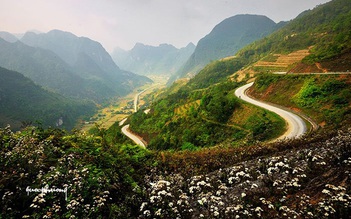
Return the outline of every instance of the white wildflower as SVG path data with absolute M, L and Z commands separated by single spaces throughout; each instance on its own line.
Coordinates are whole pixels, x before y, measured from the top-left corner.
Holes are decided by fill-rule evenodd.
M 143 213 L 144 215 L 148 217 L 152 215 L 151 214 L 150 210 L 145 210 Z
M 158 209 L 155 213 L 155 215 L 160 216 L 162 212 L 162 209 Z
M 218 217 L 219 216 L 219 212 L 217 211 L 215 211 L 214 214 L 215 217 Z

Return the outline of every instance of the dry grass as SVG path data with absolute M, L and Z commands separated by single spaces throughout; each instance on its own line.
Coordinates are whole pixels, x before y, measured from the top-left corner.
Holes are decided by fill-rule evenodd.
M 260 67 L 276 67 L 287 68 L 292 65 L 299 62 L 305 57 L 310 54 L 309 50 L 307 49 L 304 50 L 302 50 L 296 51 L 286 55 L 280 54 L 275 54 L 273 55 L 277 57 L 277 60 L 272 62 L 268 61 L 259 61 L 253 66 Z

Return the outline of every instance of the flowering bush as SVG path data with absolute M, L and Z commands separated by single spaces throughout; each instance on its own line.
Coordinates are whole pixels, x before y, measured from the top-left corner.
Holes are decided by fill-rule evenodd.
M 1 207 L 1 215 L 12 218 L 92 218 L 101 218 L 105 215 L 123 218 L 133 212 L 130 208 L 134 206 L 125 196 L 131 197 L 133 195 L 127 195 L 129 191 L 135 195 L 139 195 L 137 191 L 132 191 L 137 185 L 129 174 L 134 171 L 132 167 L 124 164 L 127 159 L 119 148 L 112 146 L 105 152 L 99 136 L 87 136 L 80 133 L 68 134 L 60 130 L 43 130 L 36 128 L 29 128 L 21 132 L 13 133 L 8 127 L 0 131 L 0 142 L 1 146 L 0 157 L 1 164 L 0 173 L 2 177 L 0 185 Z M 41 190 L 43 188 L 50 191 L 46 193 L 30 191 L 37 189 Z M 52 192 L 52 190 L 63 190 L 67 192 Z
M 254 158 L 238 163 L 234 166 L 222 169 L 206 174 L 185 178 L 181 174 L 161 175 L 156 171 L 149 177 L 145 178 L 147 196 L 140 208 L 140 218 L 347 218 L 351 213 L 351 166 L 350 161 L 351 153 L 351 130 L 344 132 L 340 131 L 336 136 L 326 141 L 317 141 L 306 147 L 281 152 L 274 155 Z

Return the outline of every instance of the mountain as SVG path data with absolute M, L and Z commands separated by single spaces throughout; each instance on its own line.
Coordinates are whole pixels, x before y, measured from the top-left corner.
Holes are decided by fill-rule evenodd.
M 45 127 L 51 126 L 56 127 L 65 128 L 69 130 L 73 128 L 76 123 L 78 118 L 85 115 L 93 113 L 95 107 L 92 102 L 85 102 L 66 98 L 58 94 L 50 92 L 37 85 L 28 78 L 17 72 L 8 70 L 0 67 L 0 127 L 4 127 L 9 123 L 14 130 L 18 130 L 23 124 L 22 123 L 40 122 Z
M 14 35 L 10 33 L 2 31 L 0 31 L 0 38 L 1 38 L 9 42 L 13 43 L 19 40 L 18 39 L 15 35 Z
M 10 43 L 4 40 L 0 39 L 0 66 L 12 70 L 20 72 L 24 75 L 32 80 L 39 85 L 50 89 L 66 96 L 81 98 L 88 98 L 92 96 L 86 88 L 88 81 L 73 73 L 68 65 L 54 53 L 48 50 L 41 49 L 28 46 L 19 41 L 14 43 Z M 96 95 L 94 98 L 100 97 L 100 95 Z
M 239 50 L 245 46 L 269 34 L 282 25 L 282 24 L 277 25 L 274 21 L 265 16 L 259 15 L 237 15 L 226 19 L 214 27 L 210 33 L 200 40 L 196 47 L 194 52 L 182 67 L 170 80 L 170 82 L 182 77 L 188 76 L 192 76 L 199 72 L 205 65 L 212 61 L 220 59 L 225 57 L 232 56 Z
M 351 90 L 351 81 L 349 75 L 324 76 L 318 75 L 307 76 L 296 74 L 300 72 L 348 72 L 351 68 L 351 34 L 349 27 L 351 27 L 351 6 L 348 0 L 334 0 L 304 13 L 284 26 L 262 39 L 248 45 L 239 51 L 233 56 L 211 62 L 185 84 L 178 86 L 178 82 L 164 92 L 168 95 L 160 95 L 150 107 L 150 112 L 145 116 L 142 111 L 130 117 L 130 129 L 135 133 L 139 133 L 149 143 L 147 147 L 160 150 L 167 149 L 195 149 L 206 146 L 222 144 L 235 145 L 237 141 L 267 140 L 279 131 L 279 122 L 268 118 L 272 115 L 266 112 L 260 113 L 233 96 L 235 89 L 241 85 L 256 78 L 256 87 L 255 96 L 297 111 L 306 115 L 322 126 L 333 128 L 338 127 L 342 124 L 350 124 L 351 118 L 350 96 Z M 271 74 L 277 72 L 290 73 L 285 75 Z M 264 72 L 271 77 L 260 77 Z
M 350 52 L 351 50 L 351 34 L 349 30 L 351 26 L 351 6 L 349 0 L 335 0 L 302 13 L 288 24 L 268 37 L 248 46 L 237 54 L 238 58 L 254 64 L 242 70 L 241 74 L 257 74 L 261 72 L 288 72 L 292 73 L 305 72 L 348 72 L 351 68 L 350 62 L 351 58 Z
M 85 37 L 78 37 L 71 33 L 58 30 L 53 30 L 49 32 L 37 34 L 32 32 L 28 32 L 22 37 L 21 41 L 27 45 L 33 47 L 51 51 L 68 65 L 70 69 L 70 71 L 87 81 L 87 85 L 96 87 L 97 91 L 103 89 L 100 96 L 107 95 L 107 97 L 119 94 L 119 95 L 123 95 L 129 92 L 134 88 L 150 81 L 147 77 L 136 75 L 130 72 L 121 70 L 114 62 L 110 56 L 100 43 L 97 42 Z
M 351 6 L 348 0 L 335 0 L 328 3 L 318 6 L 312 10 L 302 12 L 301 14 L 287 24 L 270 35 L 251 44 L 240 50 L 234 57 L 216 61 L 208 65 L 195 76 L 187 85 L 196 88 L 201 88 L 206 87 L 221 80 L 225 81 L 229 75 L 233 79 L 242 80 L 248 77 L 252 77 L 263 72 L 267 73 L 282 72 L 296 73 L 301 72 L 348 72 L 351 68 L 351 34 L 348 27 L 351 27 Z
M 143 75 L 171 75 L 175 73 L 185 62 L 190 56 L 193 52 L 195 48 L 195 44 L 189 43 L 185 48 L 178 49 L 171 45 L 167 44 L 162 44 L 158 46 L 150 46 L 139 43 L 137 43 L 130 51 L 126 51 L 119 48 L 115 49 L 112 54 L 112 57 L 119 66 L 124 69 Z

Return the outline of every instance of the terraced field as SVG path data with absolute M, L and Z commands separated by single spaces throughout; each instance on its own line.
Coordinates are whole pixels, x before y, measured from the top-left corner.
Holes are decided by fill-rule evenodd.
M 295 66 L 301 63 L 302 59 L 306 57 L 306 56 L 310 54 L 309 49 L 303 49 L 305 50 L 300 50 L 287 54 L 273 54 L 269 55 L 251 66 L 247 68 L 242 69 L 234 73 L 231 77 L 232 78 L 237 77 L 236 80 L 241 81 L 247 77 L 247 76 L 252 77 L 258 73 L 277 72 L 283 72 L 283 73 L 287 72 Z
M 257 62 L 258 63 L 254 64 L 254 67 L 276 67 L 280 68 L 285 69 L 294 64 L 299 62 L 305 57 L 310 54 L 308 49 L 304 49 L 306 50 L 302 50 L 296 51 L 286 55 L 280 54 L 274 54 L 271 56 L 267 57 L 268 59 L 270 58 L 274 60 L 271 60 L 265 61 L 265 59 L 262 60 Z
M 199 107 L 200 105 L 200 100 L 196 100 L 196 101 L 183 105 L 179 107 L 174 110 L 175 115 L 184 116 L 185 116 L 188 111 L 191 107 L 194 107 L 195 109 Z

